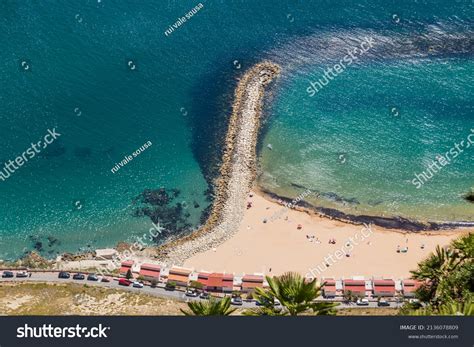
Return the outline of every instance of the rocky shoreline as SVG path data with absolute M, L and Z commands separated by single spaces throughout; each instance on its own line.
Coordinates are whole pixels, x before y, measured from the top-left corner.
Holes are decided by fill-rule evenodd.
M 238 230 L 245 210 L 245 202 L 252 185 L 256 177 L 256 151 L 257 139 L 260 127 L 260 120 L 265 92 L 265 88 L 280 72 L 280 67 L 268 61 L 264 61 L 254 66 L 248 71 L 241 78 L 235 91 L 233 109 L 229 124 L 225 142 L 225 147 L 220 170 L 220 174 L 215 183 L 216 194 L 209 217 L 203 226 L 191 234 L 182 238 L 166 243 L 157 249 L 157 259 L 164 263 L 180 265 L 188 258 L 193 255 L 216 247 L 229 238 Z
M 464 221 L 466 222 L 436 222 L 432 221 L 424 222 L 398 217 L 387 217 L 364 215 L 359 215 L 347 214 L 337 209 L 315 206 L 303 200 L 297 203 L 294 209 L 304 212 L 308 212 L 315 213 L 322 217 L 354 225 L 372 224 L 387 229 L 393 229 L 411 232 L 436 231 L 442 230 L 460 228 L 468 228 L 474 226 L 474 222 Z M 258 188 L 257 191 L 271 201 L 284 205 L 286 203 L 292 203 L 293 200 L 287 197 L 281 196 L 263 188 Z

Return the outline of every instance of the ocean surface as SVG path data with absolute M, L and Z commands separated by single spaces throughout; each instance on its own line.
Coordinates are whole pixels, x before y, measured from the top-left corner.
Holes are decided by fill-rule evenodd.
M 236 80 L 246 69 L 264 58 L 282 64 L 283 75 L 272 87 L 266 108 L 259 153 L 262 187 L 291 198 L 309 189 L 319 194 L 305 198 L 312 203 L 357 214 L 397 216 L 436 221 L 474 221 L 474 207 L 461 197 L 474 185 L 474 149 L 466 149 L 418 190 L 411 181 L 437 156 L 450 150 L 455 142 L 465 141 L 474 125 L 474 7 L 471 1 L 338 1 L 166 1 L 134 1 L 96 0 L 70 2 L 8 0 L 0 2 L 0 171 L 4 162 L 15 159 L 54 128 L 62 136 L 0 183 L 0 259 L 15 259 L 34 249 L 50 259 L 63 252 L 75 252 L 116 245 L 120 241 L 134 242 L 159 221 L 168 228 L 155 242 L 160 242 L 171 234 L 187 232 L 201 224 L 212 199 L 211 183 L 217 172 L 217 165 Z M 374 38 L 375 45 L 313 96 L 308 94 L 309 83 L 321 78 L 325 69 L 332 67 L 366 38 Z M 112 173 L 114 167 L 149 141 L 153 144 Z

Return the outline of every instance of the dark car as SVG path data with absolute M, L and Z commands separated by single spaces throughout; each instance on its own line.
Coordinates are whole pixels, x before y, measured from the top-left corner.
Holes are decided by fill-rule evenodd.
M 92 273 L 87 276 L 87 280 L 92 281 L 98 281 L 99 279 L 96 274 Z
M 198 296 L 202 299 L 209 299 L 210 297 L 209 293 L 207 292 L 203 292 Z
M 377 304 L 379 307 L 383 307 L 390 306 L 390 304 L 387 300 L 383 299 L 380 299 Z
M 3 271 L 2 278 L 10 278 L 14 277 L 14 273 L 11 271 Z
M 81 273 L 77 273 L 73 275 L 73 279 L 76 280 L 83 280 L 85 279 L 85 275 Z
M 101 278 L 101 282 L 107 282 L 105 283 L 110 282 L 110 279 L 109 278 L 104 276 L 104 277 Z
M 58 278 L 66 279 L 70 278 L 70 274 L 68 272 L 62 271 L 58 274 Z

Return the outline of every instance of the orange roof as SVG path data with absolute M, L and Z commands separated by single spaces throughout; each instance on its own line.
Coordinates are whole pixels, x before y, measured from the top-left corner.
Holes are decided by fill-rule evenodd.
M 225 274 L 223 277 L 223 281 L 224 287 L 229 287 L 233 288 L 233 284 L 234 276 L 231 274 Z
M 344 287 L 344 291 L 349 291 L 359 293 L 365 293 L 365 281 L 363 280 L 354 280 L 346 279 L 348 280 L 343 280 Z
M 263 287 L 263 280 L 264 282 L 263 276 L 257 275 L 245 275 L 242 279 L 242 289 L 250 289 L 259 287 Z
M 132 260 L 128 261 L 125 261 L 121 263 L 120 273 L 127 273 L 129 269 L 130 270 L 134 263 L 134 261 L 130 261 Z
M 159 277 L 161 269 L 159 265 L 151 264 L 142 264 L 140 270 L 140 275 L 142 276 L 155 277 Z
M 206 285 L 208 287 L 229 288 L 233 288 L 233 275 L 229 274 L 216 273 L 212 273 L 210 274 L 202 274 L 198 275 L 198 282 L 201 278 L 202 283 Z M 206 278 L 207 275 L 207 280 Z
M 189 275 L 177 274 L 170 274 L 168 277 L 168 282 L 172 281 L 175 282 L 187 283 L 189 278 Z
M 242 280 L 243 284 L 244 282 L 261 283 L 263 284 L 263 276 L 257 275 L 246 275 L 244 276 L 243 276 Z
M 323 285 L 324 287 L 331 286 L 335 286 L 336 282 L 334 279 L 330 278 L 326 279 L 322 279 L 321 282 L 321 283 L 325 284 Z
M 404 280 L 403 283 L 403 291 L 406 293 L 414 292 L 417 289 L 422 285 L 422 283 L 421 281 L 411 280 Z
M 373 280 L 373 285 L 376 286 L 395 286 L 395 282 L 393 280 L 389 279 L 384 279 L 386 280 Z
M 345 279 L 343 280 L 344 286 L 348 285 L 349 286 L 364 286 L 365 288 L 365 280 L 359 280 Z
M 198 276 L 197 281 L 205 286 L 207 286 L 208 280 L 210 274 L 208 273 L 199 273 Z
M 224 277 L 225 276 L 221 273 L 213 273 L 208 275 L 207 286 L 210 287 L 223 287 L 224 285 L 223 281 Z
M 192 271 L 188 269 L 182 268 L 180 268 L 174 267 L 170 269 L 169 272 L 170 275 L 173 274 L 189 276 L 189 275 Z
M 243 282 L 242 284 L 242 288 L 245 289 L 257 288 L 258 287 L 262 288 L 263 286 L 263 282 Z

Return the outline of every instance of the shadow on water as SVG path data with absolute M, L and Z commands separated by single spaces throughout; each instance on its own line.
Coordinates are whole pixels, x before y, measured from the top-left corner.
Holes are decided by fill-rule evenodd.
M 231 115 L 235 89 L 238 83 L 238 79 L 252 66 L 262 59 L 256 58 L 252 58 L 243 54 L 237 54 L 245 64 L 236 61 L 233 65 L 233 60 L 228 58 L 219 60 L 227 63 L 215 68 L 215 70 L 199 79 L 192 90 L 192 94 L 189 96 L 192 101 L 192 106 L 187 118 L 188 124 L 192 132 L 192 136 L 191 145 L 193 154 L 197 161 L 209 186 L 207 194 L 209 200 L 212 200 L 213 184 L 219 173 L 219 168 L 221 164 L 228 124 Z

